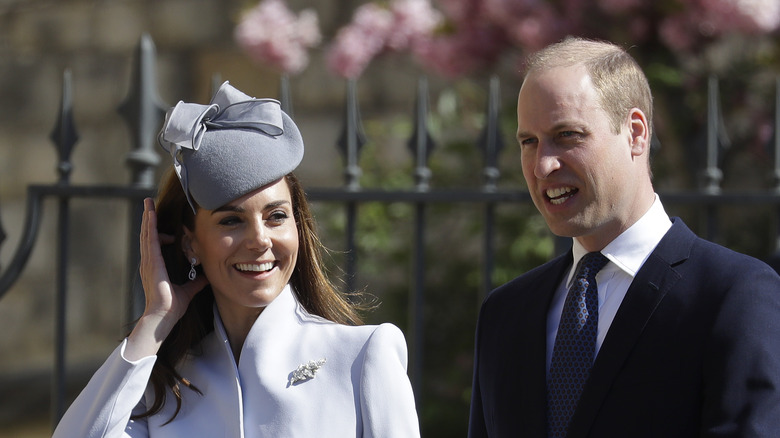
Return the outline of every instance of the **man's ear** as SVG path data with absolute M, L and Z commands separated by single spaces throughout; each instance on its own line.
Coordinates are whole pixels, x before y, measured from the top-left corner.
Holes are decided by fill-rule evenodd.
M 631 142 L 631 150 L 632 156 L 639 156 L 650 153 L 650 129 L 648 121 L 644 113 L 639 108 L 632 108 L 629 113 L 629 131 Z

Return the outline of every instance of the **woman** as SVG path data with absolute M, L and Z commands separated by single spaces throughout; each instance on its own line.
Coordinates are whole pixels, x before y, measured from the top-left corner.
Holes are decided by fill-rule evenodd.
M 406 345 L 401 331 L 391 324 L 361 326 L 355 307 L 338 293 L 322 273 L 320 245 L 301 185 L 292 173 L 303 156 L 303 142 L 296 126 L 273 99 L 252 99 L 225 82 L 208 106 L 180 102 L 168 112 L 159 141 L 173 157 L 174 165 L 161 186 L 156 207 L 146 199 L 141 232 L 141 271 L 147 307 L 130 334 L 105 362 L 66 413 L 55 431 L 54 437 L 350 437 L 411 437 L 420 436 L 413 396 L 406 372 Z

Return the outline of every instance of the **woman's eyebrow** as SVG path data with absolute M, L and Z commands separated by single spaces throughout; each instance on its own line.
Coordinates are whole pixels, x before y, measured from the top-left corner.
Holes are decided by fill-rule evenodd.
M 240 206 L 236 206 L 228 204 L 217 208 L 212 211 L 212 215 L 217 213 L 224 212 L 244 213 L 246 210 Z M 279 207 L 285 205 L 290 205 L 292 202 L 285 200 L 279 200 L 270 202 L 264 206 L 263 210 L 267 210 Z
M 229 212 L 242 213 L 245 211 L 242 207 L 230 205 L 224 205 L 213 210 L 211 214 L 213 215 L 217 213 L 224 212 Z
M 277 200 L 279 201 L 274 201 L 269 203 L 265 205 L 264 209 L 266 210 L 275 208 L 280 207 L 286 205 L 290 205 L 291 203 L 290 201 L 284 200 Z

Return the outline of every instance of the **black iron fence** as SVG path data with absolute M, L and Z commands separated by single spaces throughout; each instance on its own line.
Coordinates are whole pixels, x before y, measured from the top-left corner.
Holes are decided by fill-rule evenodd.
M 404 203 L 413 207 L 413 235 L 411 239 L 412 273 L 409 283 L 409 322 L 406 331 L 410 347 L 410 376 L 418 398 L 423 380 L 425 326 L 427 217 L 433 204 L 466 204 L 481 211 L 480 286 L 475 292 L 477 303 L 494 285 L 496 208 L 502 204 L 532 204 L 529 194 L 524 189 L 503 189 L 497 184 L 500 176 L 498 161 L 504 138 L 499 124 L 500 94 L 498 79 L 492 79 L 489 86 L 484 128 L 476 143 L 482 155 L 482 185 L 474 188 L 437 189 L 430 186 L 432 173 L 427 163 L 435 145 L 428 129 L 428 85 L 422 78 L 418 84 L 414 115 L 414 130 L 408 144 L 414 159 L 414 186 L 403 190 L 370 189 L 361 187 L 359 157 L 365 138 L 361 124 L 355 82 L 348 82 L 342 135 L 337 141 L 345 162 L 343 186 L 336 188 L 307 188 L 310 201 L 343 206 L 346 218 L 344 271 L 347 291 L 353 290 L 358 267 L 356 257 L 358 221 L 361 205 L 372 203 Z M 56 424 L 65 409 L 66 342 L 65 335 L 68 290 L 70 201 L 77 198 L 126 199 L 130 207 L 127 262 L 132 278 L 128 279 L 126 323 L 131 323 L 143 310 L 143 293 L 139 286 L 137 267 L 139 256 L 138 244 L 142 199 L 155 194 L 154 174 L 159 158 L 156 152 L 156 137 L 165 107 L 157 96 L 155 77 L 155 49 L 150 37 L 143 36 L 138 46 L 129 96 L 118 110 L 131 128 L 133 148 L 127 156 L 127 164 L 132 170 L 132 180 L 126 185 L 75 185 L 70 183 L 71 165 L 70 154 L 78 138 L 72 115 L 73 111 L 69 71 L 64 74 L 59 119 L 51 136 L 58 153 L 59 182 L 48 185 L 29 185 L 27 193 L 26 225 L 10 264 L 0 272 L 0 300 L 8 292 L 23 271 L 38 236 L 43 212 L 43 199 L 50 198 L 58 199 L 56 274 L 55 349 L 51 399 L 52 422 Z M 699 233 L 711 240 L 717 240 L 720 230 L 718 210 L 725 206 L 772 206 L 775 212 L 775 222 L 780 221 L 780 136 L 775 135 L 773 142 L 775 187 L 741 192 L 726 192 L 720 189 L 722 174 L 718 164 L 722 127 L 720 116 L 717 79 L 709 80 L 708 99 L 706 165 L 700 190 L 659 194 L 665 204 L 698 206 L 705 219 Z M 289 109 L 289 88 L 284 78 L 280 93 L 283 106 Z M 563 251 L 569 243 L 567 239 L 556 239 L 556 252 Z M 779 224 L 768 238 L 777 242 Z M 775 133 L 780 129 L 780 110 L 775 120 Z M 0 245 L 6 236 L 0 221 Z M 780 98 L 778 94 L 776 106 L 780 109 Z

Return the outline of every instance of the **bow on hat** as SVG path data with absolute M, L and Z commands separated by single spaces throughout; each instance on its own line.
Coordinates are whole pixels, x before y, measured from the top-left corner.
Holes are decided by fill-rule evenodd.
M 159 136 L 159 144 L 172 155 L 175 170 L 190 204 L 195 209 L 190 193 L 186 167 L 182 165 L 182 149 L 197 151 L 207 130 L 232 129 L 249 129 L 259 131 L 274 137 L 284 134 L 282 113 L 279 101 L 272 99 L 255 99 L 234 88 L 225 81 L 216 93 L 208 105 L 180 102 L 167 112 L 164 124 Z

